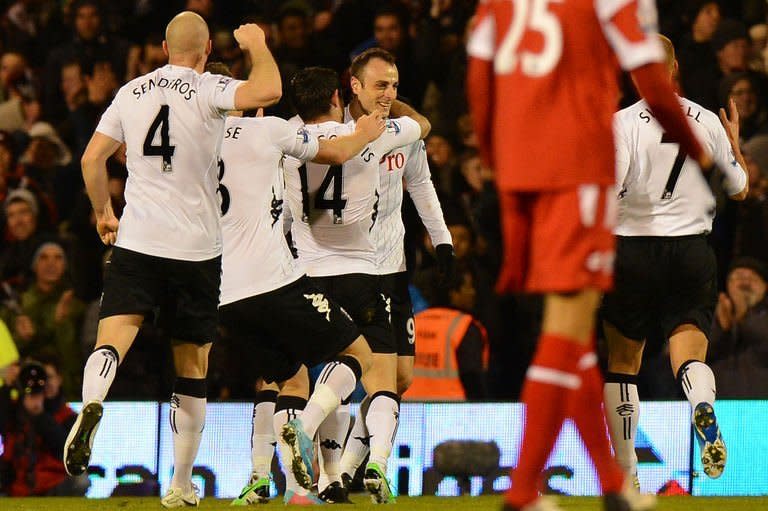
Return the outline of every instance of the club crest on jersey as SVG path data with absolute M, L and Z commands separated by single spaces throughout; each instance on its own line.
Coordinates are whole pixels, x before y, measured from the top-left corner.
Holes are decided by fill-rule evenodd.
M 311 305 L 321 314 L 325 314 L 325 319 L 330 323 L 330 311 L 331 311 L 328 300 L 322 293 L 314 293 L 310 294 L 306 294 L 302 295 L 308 300 L 311 300 Z
M 223 92 L 232 80 L 232 78 L 223 76 L 219 78 L 216 87 Z
M 401 128 L 398 122 L 394 120 L 390 119 L 388 119 L 386 123 L 386 128 L 388 132 L 395 133 L 396 135 L 400 133 L 401 132 Z
M 302 127 L 297 130 L 297 140 L 299 140 L 304 144 L 310 143 L 309 142 L 309 135 L 308 131 L 304 128 Z

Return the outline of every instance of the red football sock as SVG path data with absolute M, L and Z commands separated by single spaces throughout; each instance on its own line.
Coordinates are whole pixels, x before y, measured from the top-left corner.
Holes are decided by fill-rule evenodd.
M 556 440 L 567 412 L 568 396 L 572 390 L 579 387 L 579 378 L 577 374 L 577 364 L 582 348 L 574 342 L 557 335 L 542 333 L 535 356 L 528 370 L 521 397 L 525 407 L 525 423 L 518 463 L 512 474 L 513 485 L 506 494 L 505 501 L 513 507 L 521 508 L 534 500 L 538 495 L 538 485 L 541 473 Z
M 568 413 L 573 418 L 597 471 L 601 484 L 604 493 L 612 493 L 621 491 L 625 476 L 612 455 L 602 404 L 603 400 L 603 379 L 597 365 L 597 358 L 591 346 L 581 346 L 582 351 L 579 362 L 579 374 L 581 378 L 581 387 L 570 394 Z

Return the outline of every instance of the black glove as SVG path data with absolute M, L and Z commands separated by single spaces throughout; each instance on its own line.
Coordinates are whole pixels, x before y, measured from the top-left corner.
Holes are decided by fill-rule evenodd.
M 455 255 L 452 244 L 440 244 L 435 247 L 435 251 L 437 263 L 438 279 L 440 285 L 445 286 L 449 285 L 455 277 Z

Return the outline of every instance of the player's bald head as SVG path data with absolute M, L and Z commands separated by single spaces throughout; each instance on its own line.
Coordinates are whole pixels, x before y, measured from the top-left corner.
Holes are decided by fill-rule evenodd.
M 665 36 L 660 34 L 656 34 L 661 44 L 664 51 L 665 58 L 664 62 L 670 71 L 670 72 L 674 72 L 675 68 L 675 63 L 676 59 L 674 46 L 671 40 Z
M 205 53 L 209 37 L 208 27 L 204 19 L 196 13 L 189 11 L 184 11 L 173 18 L 167 26 L 165 36 L 168 51 L 169 55 L 187 53 Z

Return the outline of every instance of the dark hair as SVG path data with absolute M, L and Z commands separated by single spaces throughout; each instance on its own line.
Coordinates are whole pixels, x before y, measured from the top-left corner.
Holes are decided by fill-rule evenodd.
M 206 64 L 205 71 L 212 74 L 216 74 L 226 76 L 232 78 L 233 76 L 228 66 L 223 62 L 217 61 L 213 61 Z
M 391 2 L 386 4 L 377 10 L 374 15 L 374 23 L 377 18 L 384 16 L 388 16 L 395 17 L 398 21 L 402 30 L 407 32 L 410 21 L 410 14 L 407 8 L 401 2 Z
M 354 58 L 350 66 L 350 74 L 362 82 L 362 71 L 372 59 L 380 59 L 391 65 L 395 65 L 396 60 L 393 54 L 381 48 L 374 47 L 366 50 L 361 53 Z
M 291 5 L 284 8 L 279 11 L 276 17 L 276 23 L 279 27 L 287 17 L 298 17 L 305 21 L 310 15 L 307 10 L 295 5 Z
M 308 122 L 327 113 L 330 108 L 330 102 L 334 93 L 341 88 L 337 73 L 331 69 L 320 67 L 309 67 L 297 72 L 290 81 L 288 92 L 289 99 L 292 105 L 304 122 Z

